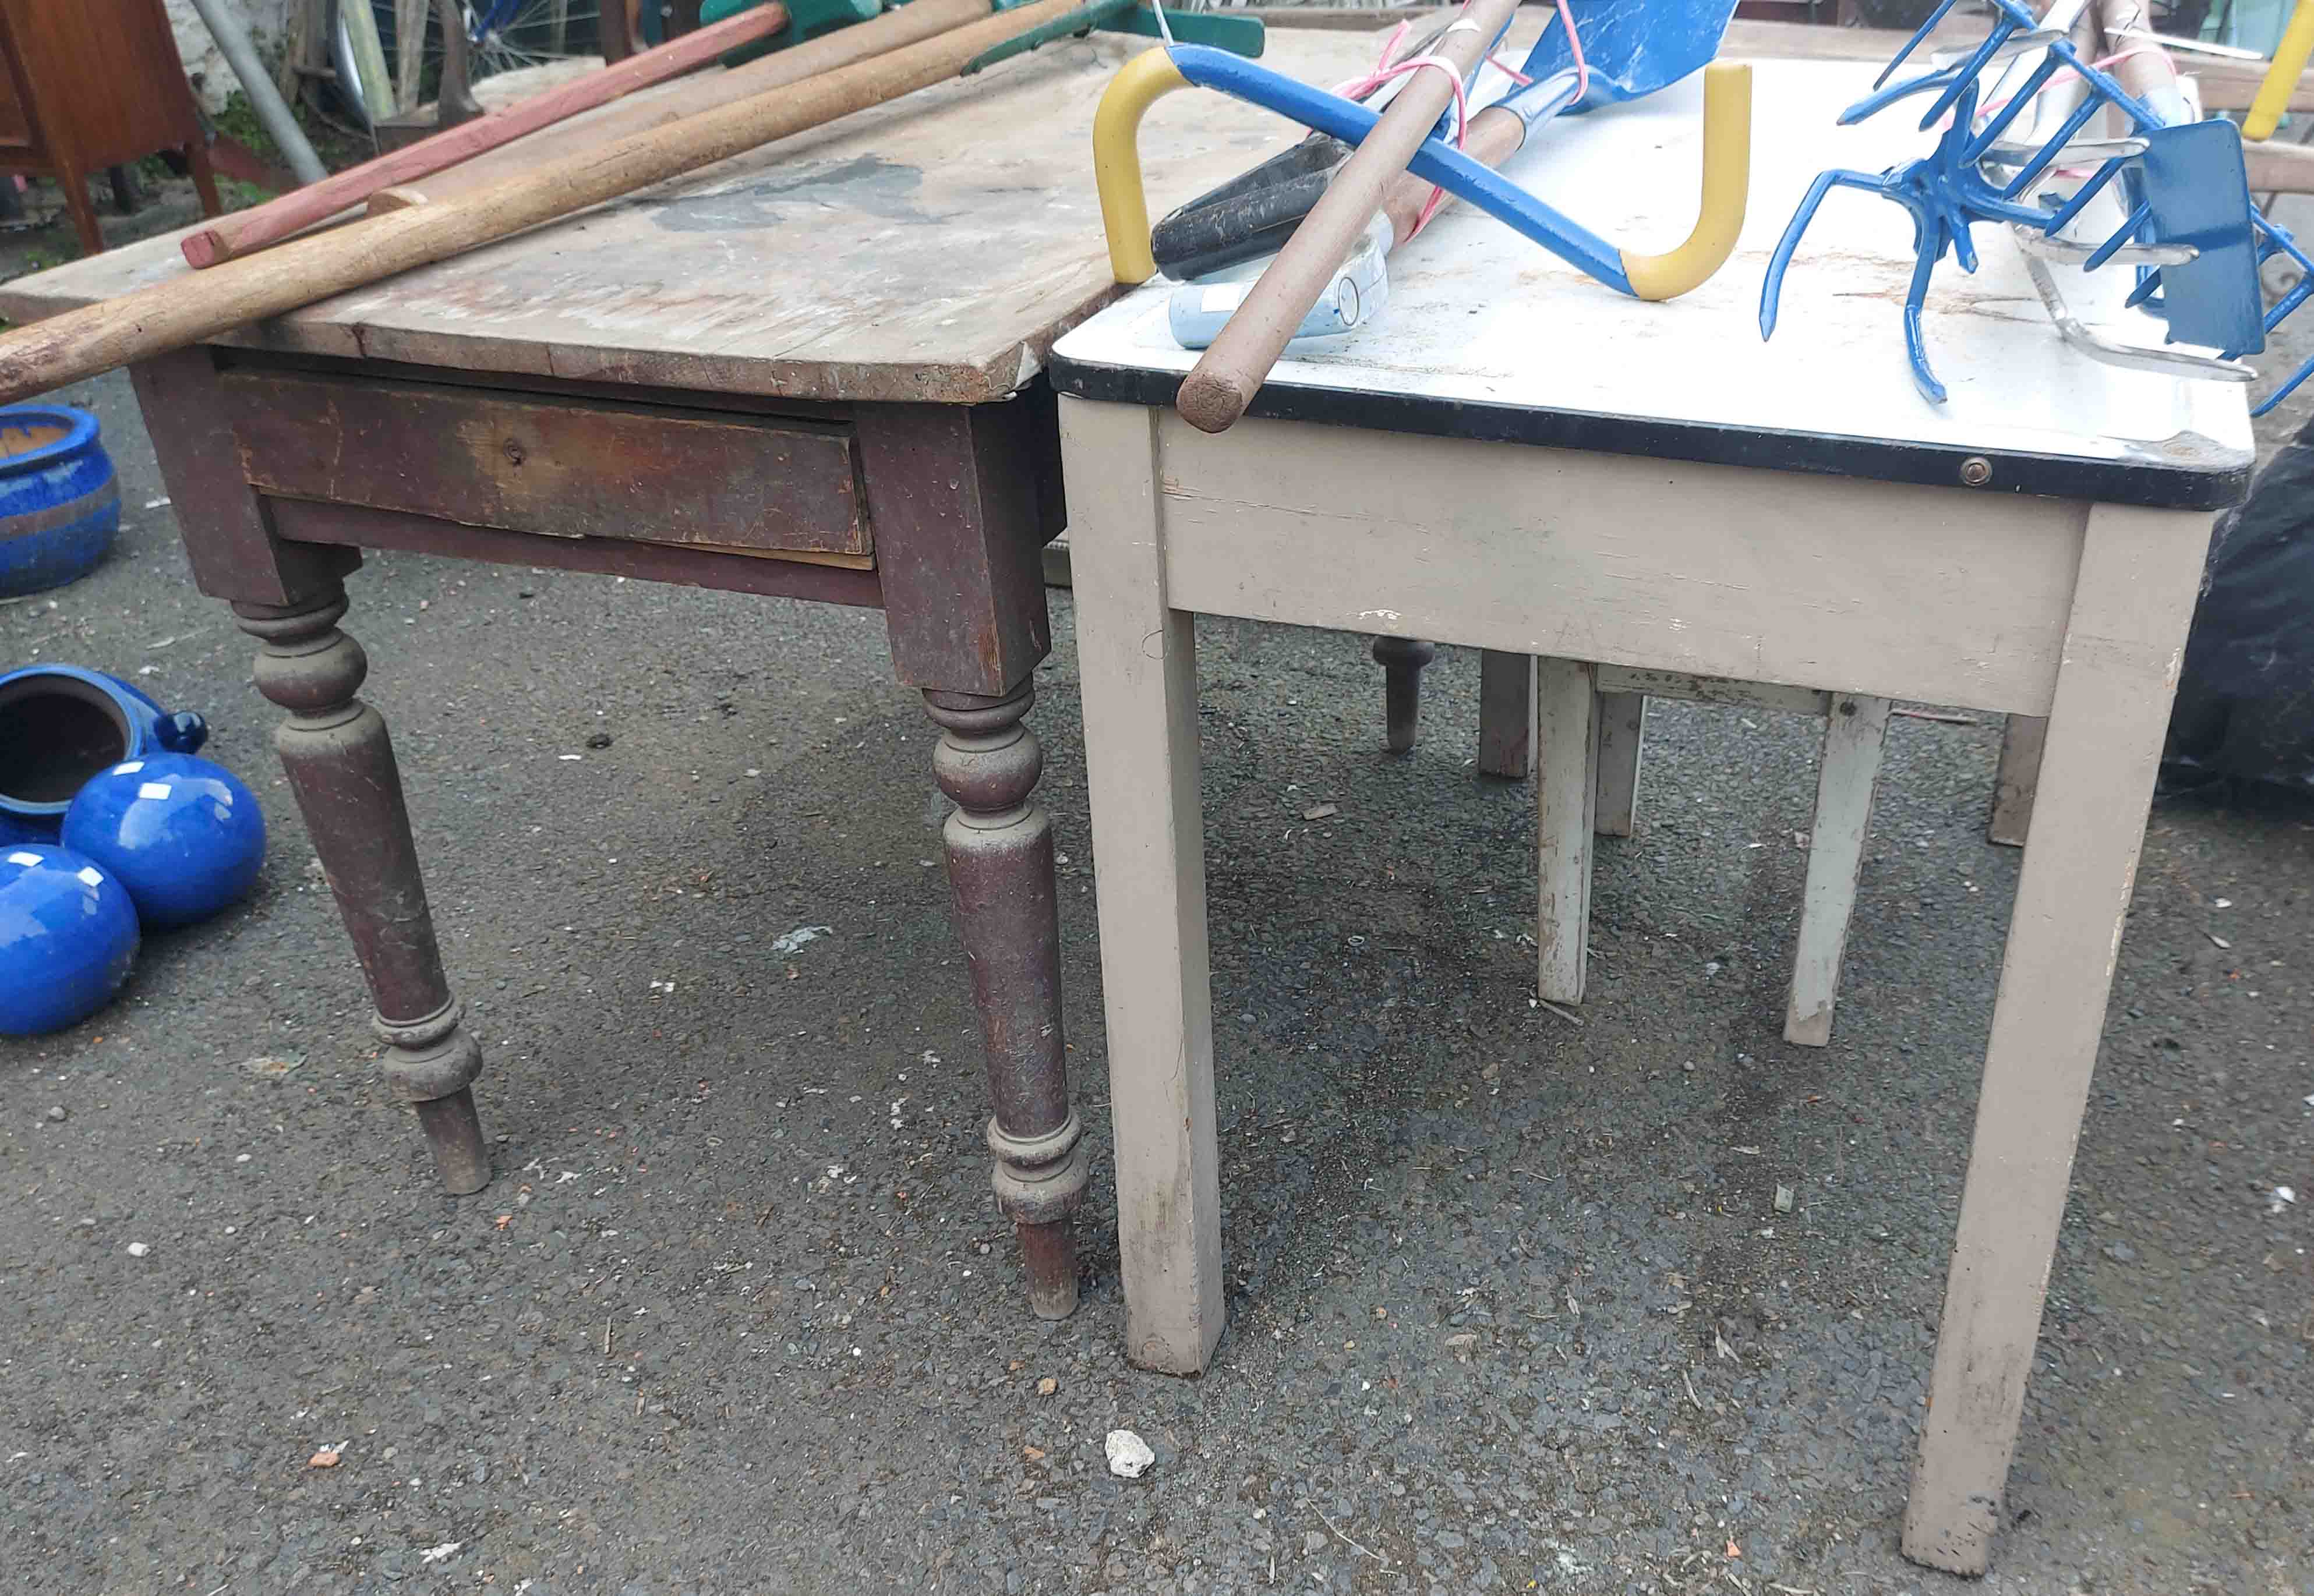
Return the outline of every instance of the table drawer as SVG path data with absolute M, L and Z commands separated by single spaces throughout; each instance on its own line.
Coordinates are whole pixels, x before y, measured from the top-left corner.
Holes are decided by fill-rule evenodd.
M 243 369 L 225 375 L 247 481 L 265 493 L 410 513 L 478 526 L 561 537 L 595 537 L 866 564 L 873 546 L 857 481 L 853 438 L 843 424 L 322 374 Z

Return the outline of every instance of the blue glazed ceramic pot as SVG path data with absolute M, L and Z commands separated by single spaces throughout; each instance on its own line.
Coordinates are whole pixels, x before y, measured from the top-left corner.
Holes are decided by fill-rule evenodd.
M 135 908 L 127 889 L 116 877 L 85 858 L 52 844 L 20 843 L 0 849 L 0 1036 L 32 1036 L 63 1028 L 86 1018 L 108 1002 L 128 976 L 138 947 L 139 934 Z
M 200 716 L 189 712 L 167 713 L 139 691 L 117 678 L 71 666 L 42 666 L 0 673 L 0 824 L 53 842 L 70 800 L 90 778 L 120 762 L 151 754 L 196 752 L 206 739 L 207 727 Z
M 30 593 L 74 581 L 99 563 L 111 546 L 120 524 L 119 485 L 94 416 L 66 406 L 33 404 L 0 408 L 0 596 Z
M 62 844 L 110 871 L 127 888 L 147 931 L 185 925 L 208 918 L 244 896 L 255 883 L 265 852 L 265 824 L 254 794 L 231 772 L 212 762 L 189 754 L 163 753 L 123 762 L 91 779 L 73 799 L 61 825 Z

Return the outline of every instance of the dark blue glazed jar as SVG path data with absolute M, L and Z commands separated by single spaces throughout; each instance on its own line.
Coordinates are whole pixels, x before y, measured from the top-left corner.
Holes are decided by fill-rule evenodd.
M 62 824 L 62 844 L 109 870 L 126 886 L 147 931 L 187 925 L 208 918 L 246 895 L 256 881 L 264 857 L 265 822 L 253 793 L 231 772 L 210 761 L 189 754 L 162 753 L 122 762 L 88 780 L 70 805 Z
M 105 1005 L 127 978 L 140 942 L 136 912 L 126 886 L 104 869 L 67 850 L 51 844 L 20 843 L 0 848 L 0 1036 L 34 1036 L 71 1026 Z
M 113 465 L 102 443 L 97 419 L 84 411 L 58 405 L 32 404 L 0 408 L 0 597 L 30 593 L 71 582 L 100 563 L 116 538 L 120 520 L 119 491 Z
M 101 673 L 69 666 L 42 666 L 0 672 L 0 836 L 14 832 L 53 842 L 71 800 L 88 780 L 124 760 L 158 753 L 195 753 L 206 739 L 207 725 L 197 713 L 168 713 L 129 683 Z

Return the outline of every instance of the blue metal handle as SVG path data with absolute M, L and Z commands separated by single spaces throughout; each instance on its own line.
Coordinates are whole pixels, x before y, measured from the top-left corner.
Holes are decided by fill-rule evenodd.
M 1617 248 L 1488 168 L 1434 137 L 1421 145 L 1407 170 L 1488 213 L 1536 243 L 1621 293 L 1634 294 Z M 1380 119 L 1378 111 L 1232 55 L 1206 47 L 1176 44 L 1169 53 L 1175 66 L 1188 83 L 1230 94 L 1352 145 L 1360 143 Z

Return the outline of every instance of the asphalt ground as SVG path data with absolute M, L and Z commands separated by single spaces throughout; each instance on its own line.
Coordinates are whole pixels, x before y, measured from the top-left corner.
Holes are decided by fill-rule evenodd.
M 216 726 L 211 752 L 257 787 L 274 839 L 256 896 L 209 925 L 151 939 L 119 1002 L 67 1033 L 0 1045 L 0 1512 L 16 1588 L 37 1592 L 1960 1592 L 1895 1551 L 2018 854 L 1983 838 L 2000 727 L 1983 719 L 1894 722 L 1831 1048 L 1780 1039 L 1814 785 L 1815 728 L 1761 713 L 1658 704 L 1650 715 L 1639 835 L 1600 845 L 1591 992 L 1579 1027 L 1533 1005 L 1532 794 L 1475 774 L 1476 657 L 1442 650 L 1413 756 L 1381 753 L 1379 676 L 1358 638 L 1222 622 L 1199 627 L 1230 1331 L 1201 1381 L 1144 1374 L 1123 1362 L 1093 888 L 1067 595 L 1035 714 L 1058 834 L 1073 1084 L 1096 1145 L 1079 1314 L 1038 1324 L 988 1189 L 976 1024 L 941 877 L 929 722 L 891 675 L 879 615 L 534 571 L 378 556 L 354 579 L 351 617 L 399 750 L 445 952 L 489 1057 L 479 1093 L 499 1176 L 479 1197 L 442 1197 L 409 1114 L 381 1091 L 360 982 L 270 753 L 247 639 L 191 586 L 125 381 L 72 391 L 103 418 L 129 508 L 119 553 L 83 583 L 0 609 L 0 661 L 64 660 L 110 670 Z M 2151 818 L 1988 1590 L 2314 1593 L 2314 813 L 2238 798 L 2160 805 Z M 1110 1428 L 1143 1434 L 1158 1462 L 1135 1483 L 1105 1470 Z

